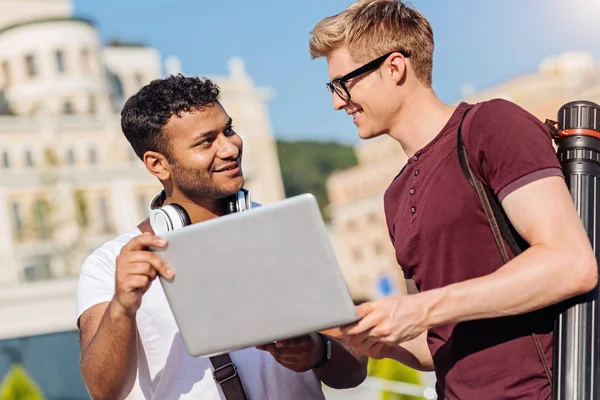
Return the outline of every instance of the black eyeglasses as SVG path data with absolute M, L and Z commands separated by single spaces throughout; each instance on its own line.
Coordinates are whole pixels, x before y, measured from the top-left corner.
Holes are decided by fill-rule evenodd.
M 391 54 L 398 52 L 406 57 L 410 57 L 410 52 L 400 50 L 388 53 L 376 59 L 375 59 L 343 76 L 335 79 L 330 82 L 325 84 L 331 94 L 336 93 L 343 101 L 349 101 L 351 96 L 347 87 L 346 86 L 346 82 L 351 79 L 378 68 Z

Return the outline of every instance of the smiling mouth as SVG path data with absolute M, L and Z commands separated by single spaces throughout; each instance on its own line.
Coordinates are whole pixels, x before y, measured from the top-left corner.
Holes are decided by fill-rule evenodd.
M 354 111 L 354 112 L 349 115 L 353 116 L 355 118 L 356 118 L 363 113 L 363 112 L 362 108 L 361 110 Z
M 228 164 L 218 169 L 216 169 L 212 172 L 217 172 L 215 173 L 229 171 L 235 169 L 239 167 L 239 161 L 237 161 Z

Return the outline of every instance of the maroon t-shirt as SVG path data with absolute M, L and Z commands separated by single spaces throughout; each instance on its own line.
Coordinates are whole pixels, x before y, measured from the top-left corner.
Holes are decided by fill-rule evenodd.
M 513 191 L 537 179 L 563 175 L 547 128 L 536 118 L 515 104 L 502 100 L 493 100 L 474 105 L 461 103 L 438 136 L 411 158 L 386 191 L 384 202 L 389 233 L 395 247 L 397 260 L 407 279 L 414 279 L 418 290 L 424 291 L 490 274 L 504 264 L 481 204 L 460 167 L 456 147 L 458 126 L 465 111 L 471 108 L 463 124 L 462 134 L 472 170 L 482 182 L 492 188 L 500 200 Z M 537 333 L 551 367 L 553 316 L 550 308 L 524 315 L 451 324 L 428 330 L 428 343 L 435 365 L 439 399 L 481 400 L 504 399 L 548 399 L 552 393 L 531 332 Z

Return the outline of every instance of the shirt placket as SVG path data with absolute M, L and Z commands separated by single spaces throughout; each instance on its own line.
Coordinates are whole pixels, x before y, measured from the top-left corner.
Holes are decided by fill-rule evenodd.
M 419 204 L 417 204 L 417 197 L 416 195 L 419 188 L 419 175 L 421 174 L 420 167 L 418 163 L 419 157 L 415 155 L 411 158 L 413 169 L 413 174 L 410 185 L 409 192 L 408 190 L 409 198 L 408 204 L 409 206 L 409 212 L 413 225 L 416 221 L 416 219 L 419 209 Z

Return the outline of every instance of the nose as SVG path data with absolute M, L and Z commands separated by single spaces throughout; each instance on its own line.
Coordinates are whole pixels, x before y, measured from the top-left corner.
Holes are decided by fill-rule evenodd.
M 222 159 L 235 159 L 239 156 L 241 148 L 241 138 L 236 135 L 229 137 L 225 135 L 218 135 L 218 147 L 217 156 Z M 234 142 L 233 138 L 237 138 L 238 139 Z
M 347 101 L 343 100 L 338 94 L 334 92 L 332 95 L 333 97 L 333 108 L 338 111 L 343 109 L 347 104 Z

